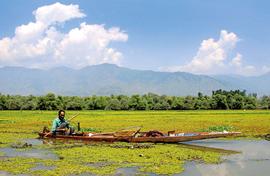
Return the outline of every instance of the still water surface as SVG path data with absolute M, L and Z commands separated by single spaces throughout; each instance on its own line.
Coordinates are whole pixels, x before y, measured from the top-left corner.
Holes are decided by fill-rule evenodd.
M 188 142 L 187 144 L 196 145 L 214 148 L 219 148 L 223 149 L 230 150 L 240 151 L 241 153 L 229 155 L 224 157 L 224 161 L 220 164 L 207 164 L 192 162 L 187 163 L 185 166 L 185 171 L 181 174 L 177 174 L 183 176 L 270 176 L 270 141 L 262 140 L 205 140 L 201 141 Z

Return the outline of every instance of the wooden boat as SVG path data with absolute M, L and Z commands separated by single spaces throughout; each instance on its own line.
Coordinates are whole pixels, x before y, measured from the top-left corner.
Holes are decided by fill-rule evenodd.
M 52 133 L 48 132 L 43 132 L 39 133 L 40 138 L 44 139 L 48 138 L 61 139 L 70 139 L 75 140 L 92 141 L 115 142 L 124 142 L 141 143 L 145 142 L 158 143 L 174 143 L 190 141 L 207 139 L 214 138 L 219 138 L 238 135 L 241 132 L 205 132 L 183 133 L 171 133 L 165 134 L 157 131 L 141 132 L 137 131 L 127 132 L 104 133 L 93 133 L 83 132 L 77 133 L 70 135 L 53 135 Z

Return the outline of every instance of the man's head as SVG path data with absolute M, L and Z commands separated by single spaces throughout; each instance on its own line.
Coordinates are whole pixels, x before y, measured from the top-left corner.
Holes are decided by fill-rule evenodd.
M 58 116 L 60 120 L 63 120 L 65 116 L 65 111 L 63 110 L 59 110 L 58 112 Z

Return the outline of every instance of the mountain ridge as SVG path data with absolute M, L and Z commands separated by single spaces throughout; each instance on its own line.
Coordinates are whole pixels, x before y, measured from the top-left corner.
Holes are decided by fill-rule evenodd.
M 238 78 L 227 75 L 207 76 L 209 75 L 197 75 L 185 72 L 161 72 L 149 70 L 138 70 L 122 67 L 112 64 L 101 64 L 89 66 L 79 69 L 74 69 L 66 67 L 58 67 L 45 70 L 41 69 L 34 69 L 22 67 L 4 67 L 0 68 L 0 92 L 5 94 L 36 95 L 42 95 L 51 92 L 61 95 L 74 95 L 79 96 L 100 95 L 123 94 L 127 95 L 151 93 L 182 96 L 189 95 L 197 95 L 198 91 L 208 95 L 214 90 L 221 89 L 228 90 L 237 89 L 246 90 L 251 93 L 266 94 L 270 94 L 270 88 L 266 85 L 270 85 L 269 73 L 256 77 L 246 77 L 240 76 Z

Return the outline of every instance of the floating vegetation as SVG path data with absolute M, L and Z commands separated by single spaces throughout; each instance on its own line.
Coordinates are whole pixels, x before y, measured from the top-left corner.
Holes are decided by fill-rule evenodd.
M 32 144 L 29 144 L 25 142 L 26 143 L 19 142 L 11 144 L 11 147 L 14 148 L 22 149 L 27 148 L 31 148 L 32 146 Z
M 138 168 L 138 172 L 145 173 L 152 173 L 169 175 L 180 173 L 184 170 L 183 166 L 186 161 L 195 161 L 209 163 L 217 163 L 222 162 L 221 156 L 232 153 L 218 150 L 203 150 L 175 144 L 143 144 L 121 143 L 100 143 L 78 142 L 55 140 L 43 140 L 44 145 L 29 145 L 33 143 L 24 140 L 37 138 L 37 132 L 41 130 L 45 126 L 50 126 L 57 113 L 52 111 L 0 111 L 0 148 L 14 147 L 11 151 L 25 152 L 25 155 L 13 156 L 0 152 L 0 156 L 5 156 L 0 158 L 0 170 L 11 174 L 48 175 L 54 176 L 65 175 L 92 174 L 101 175 L 111 175 L 116 173 L 118 168 L 133 167 Z M 164 132 L 171 130 L 179 132 L 205 131 L 231 131 L 235 130 L 240 131 L 247 136 L 261 136 L 269 133 L 270 125 L 270 111 L 263 110 L 249 111 L 229 111 L 224 111 L 80 111 L 80 116 L 76 117 L 74 124 L 80 122 L 82 131 L 93 132 L 109 132 L 116 131 L 131 126 L 142 126 L 142 132 L 155 129 Z M 55 157 L 43 157 L 43 154 L 37 157 L 27 153 L 27 152 L 43 151 Z M 48 169 L 42 170 L 43 166 Z M 78 113 L 73 111 L 71 114 Z
M 13 158 L 9 158 L 1 159 L 0 162 L 0 170 L 2 171 L 6 171 L 10 173 L 15 175 L 16 174 L 25 174 L 30 173 L 30 170 L 39 160 L 33 158 L 15 157 Z
M 16 143 L 21 141 L 19 140 L 30 138 L 36 138 L 36 134 L 25 134 L 21 133 L 23 134 L 15 133 L 2 133 L 0 130 L 0 147 L 4 147 L 9 146 L 13 143 Z
M 270 141 L 270 134 L 267 134 L 263 137 L 267 140 Z
M 115 148 L 121 148 L 136 149 L 145 149 L 155 147 L 155 144 L 147 143 L 143 144 L 145 143 L 114 143 L 116 144 L 111 144 L 110 147 Z
M 11 123 L 15 123 L 15 122 L 10 120 L 0 119 L 0 124 L 6 124 Z
M 211 126 L 206 129 L 199 130 L 199 131 L 210 132 L 217 132 L 232 131 L 236 129 L 232 126 L 226 125 L 222 125 L 220 126 Z
M 180 173 L 183 169 L 184 161 L 190 161 L 195 160 L 210 163 L 216 163 L 220 162 L 220 154 L 215 152 L 205 152 L 182 148 L 177 145 L 168 145 L 158 144 L 150 148 L 115 148 L 113 145 L 101 144 L 98 146 L 86 146 L 61 149 L 55 149 L 54 151 L 61 159 L 58 160 L 26 158 L 20 157 L 11 158 L 0 160 L 0 170 L 6 171 L 13 174 L 56 175 L 65 175 L 85 173 L 91 173 L 100 175 L 107 174 L 114 174 L 118 168 L 125 167 L 136 166 L 140 167 L 139 171 L 144 172 L 149 172 L 159 174 L 167 174 Z M 32 168 L 36 168 L 37 163 L 42 164 L 45 166 L 53 166 L 56 168 L 46 171 L 42 170 L 43 172 Z M 16 164 L 16 168 L 12 167 Z M 122 144 L 115 144 L 118 146 Z

